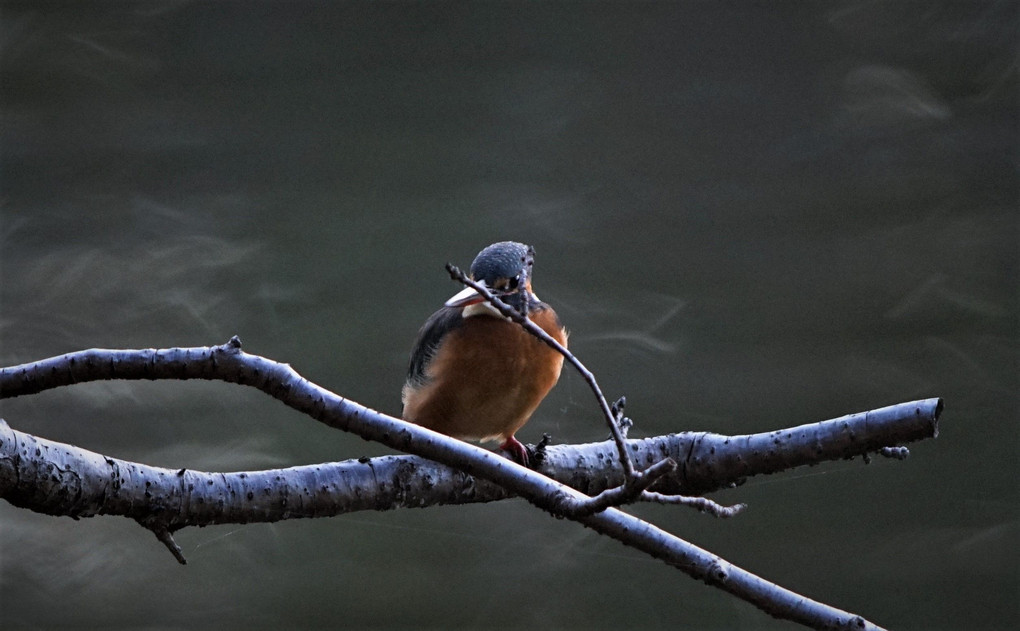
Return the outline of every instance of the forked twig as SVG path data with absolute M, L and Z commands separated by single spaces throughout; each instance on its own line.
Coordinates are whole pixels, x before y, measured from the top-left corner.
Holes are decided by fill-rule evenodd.
M 772 615 L 814 628 L 877 629 L 875 625 L 860 617 L 813 600 L 769 582 L 659 528 L 615 508 L 592 512 L 596 500 L 534 471 L 510 463 L 490 452 L 371 410 L 308 381 L 288 365 L 243 352 L 236 336 L 224 345 L 212 347 L 127 350 L 93 349 L 0 369 L 0 399 L 18 397 L 73 384 L 109 380 L 199 379 L 213 380 L 253 387 L 326 425 L 442 463 L 491 482 L 549 512 L 575 520 L 589 528 L 678 568 L 695 578 L 726 591 Z M 853 432 L 855 426 L 897 421 L 879 437 L 868 442 L 869 449 L 933 437 L 938 433 L 938 419 L 943 406 L 941 399 L 927 399 L 836 419 L 824 424 L 829 435 Z M 184 503 L 172 511 L 159 501 L 150 506 L 149 477 L 131 476 L 132 482 L 146 499 L 121 504 L 142 513 L 140 522 L 177 556 L 180 552 L 169 533 L 186 526 L 207 524 L 195 520 L 194 505 L 181 496 L 178 478 L 191 473 L 185 470 L 167 471 L 169 494 Z M 0 419 L 0 462 L 30 468 L 48 464 L 49 459 L 17 458 L 19 441 L 1 433 L 7 427 Z M 22 477 L 21 468 L 0 467 L 0 496 L 20 507 L 19 495 L 8 495 L 13 471 L 20 485 L 32 476 Z M 99 503 L 111 500 L 106 486 L 112 461 L 94 453 L 96 460 Z M 45 498 L 63 505 L 64 494 L 39 494 L 39 481 L 29 481 L 26 488 L 33 504 Z M 220 506 L 212 511 L 228 521 L 207 523 L 250 523 L 249 512 L 223 514 Z M 61 509 L 61 514 L 95 514 L 96 504 Z M 670 496 L 642 493 L 639 500 L 687 503 Z M 40 475 L 59 485 L 61 479 L 51 480 L 50 469 Z M 280 519 L 293 517 L 288 507 Z M 128 512 L 102 512 L 129 516 Z M 754 445 L 754 435 L 745 438 Z
M 593 513 L 637 499 L 658 479 L 676 468 L 676 463 L 668 458 L 643 471 L 636 471 L 627 449 L 625 432 L 628 426 L 623 415 L 625 398 L 621 398 L 610 407 L 594 375 L 578 360 L 576 356 L 527 317 L 527 312 L 518 311 L 493 294 L 483 285 L 473 280 L 455 265 L 447 263 L 446 268 L 452 278 L 475 290 L 503 316 L 520 325 L 528 332 L 561 354 L 581 375 L 593 391 L 600 409 L 608 424 L 619 455 L 625 478 L 623 485 L 613 489 L 609 489 L 592 498 L 585 508 Z
M 446 268 L 452 278 L 475 290 L 505 317 L 519 324 L 528 332 L 561 354 L 581 374 L 592 390 L 600 408 L 609 425 L 620 456 L 622 466 L 628 479 L 636 474 L 626 449 L 626 443 L 617 423 L 615 415 L 598 385 L 595 377 L 570 351 L 528 318 L 526 312 L 522 314 L 493 294 L 483 285 L 473 280 L 455 265 L 447 263 Z

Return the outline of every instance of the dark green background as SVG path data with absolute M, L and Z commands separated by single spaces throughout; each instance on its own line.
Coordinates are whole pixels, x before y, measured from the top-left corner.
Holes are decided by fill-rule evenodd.
M 0 196 L 0 364 L 11 365 L 80 349 L 210 345 L 240 334 L 247 350 L 290 363 L 311 380 L 371 407 L 397 413 L 407 354 L 420 322 L 457 288 L 441 267 L 447 260 L 466 266 L 482 246 L 503 238 L 532 242 L 538 251 L 535 288 L 572 329 L 571 345 L 612 397 L 627 394 L 638 437 L 682 430 L 764 431 L 924 397 L 946 398 L 940 438 L 914 445 L 909 461 L 840 462 L 751 482 L 715 499 L 752 506 L 739 519 L 719 521 L 682 508 L 639 506 L 632 511 L 771 580 L 896 629 L 1009 628 L 1018 622 L 1018 201 L 1017 6 L 1016 2 L 640 3 L 4 3 L 0 6 L 2 189 Z M 518 502 L 192 530 L 178 534 L 190 565 L 180 567 L 150 534 L 127 520 L 47 518 L 0 503 L 0 623 L 5 628 L 791 628 L 658 562 Z M 17 429 L 148 464 L 214 470 L 258 469 L 386 453 L 384 449 L 319 425 L 260 394 L 224 383 L 96 383 L 3 402 L 0 412 Z M 569 372 L 521 435 L 528 442 L 550 432 L 560 443 L 600 440 L 607 434 L 581 378 Z

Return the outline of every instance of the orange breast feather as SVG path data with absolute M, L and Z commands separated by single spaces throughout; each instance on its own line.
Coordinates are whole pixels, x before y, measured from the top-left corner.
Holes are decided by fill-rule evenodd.
M 426 383 L 419 387 L 405 391 L 404 419 L 457 438 L 476 440 L 506 440 L 524 425 L 558 379 L 563 361 L 560 354 L 527 332 L 518 324 L 494 317 L 476 316 L 466 319 L 447 335 L 426 368 Z M 552 309 L 532 310 L 531 319 L 561 344 L 566 345 L 566 334 Z

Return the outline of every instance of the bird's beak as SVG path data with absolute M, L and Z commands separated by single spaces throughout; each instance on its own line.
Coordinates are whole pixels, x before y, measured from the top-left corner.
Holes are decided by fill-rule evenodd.
M 466 288 L 456 294 L 446 301 L 445 306 L 450 307 L 461 307 L 479 303 L 484 301 L 484 297 L 471 287 L 464 287 Z

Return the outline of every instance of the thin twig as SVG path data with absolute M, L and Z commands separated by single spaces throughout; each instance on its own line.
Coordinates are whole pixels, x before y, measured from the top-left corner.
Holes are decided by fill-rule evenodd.
M 505 317 L 519 324 L 528 332 L 561 354 L 582 376 L 591 388 L 601 410 L 609 425 L 613 439 L 616 444 L 627 483 L 640 476 L 635 470 L 626 448 L 626 440 L 617 423 L 616 415 L 608 403 L 592 373 L 577 359 L 575 355 L 524 315 L 495 296 L 483 285 L 473 280 L 455 265 L 447 263 L 446 268 L 452 278 L 474 289 Z
M 640 496 L 641 500 L 655 503 L 688 506 L 720 518 L 728 518 L 737 515 L 747 508 L 747 504 L 742 503 L 728 506 L 723 506 L 708 498 L 677 495 L 667 495 L 659 493 L 646 491 Z
M 582 506 L 582 510 L 579 514 L 593 514 L 613 506 L 619 506 L 633 502 L 642 497 L 648 488 L 662 477 L 671 473 L 676 470 L 677 466 L 676 462 L 670 458 L 662 460 L 643 471 L 642 475 L 629 484 L 625 483 L 619 486 L 607 489 L 594 496 Z
M 593 374 L 580 362 L 575 355 L 528 318 L 526 309 L 519 311 L 508 305 L 481 284 L 474 281 L 456 266 L 448 263 L 446 267 L 452 278 L 474 289 L 505 317 L 519 324 L 527 331 L 561 354 L 580 373 L 591 388 L 611 431 L 611 436 L 616 445 L 624 472 L 624 482 L 618 487 L 607 489 L 585 502 L 573 511 L 578 516 L 596 513 L 612 506 L 620 506 L 644 497 L 648 488 L 658 479 L 676 469 L 677 463 L 667 458 L 642 471 L 635 470 L 626 445 L 626 435 L 633 422 L 624 416 L 626 397 L 621 397 L 610 406 L 607 401 Z M 738 514 L 744 506 L 725 508 L 707 499 L 682 496 L 672 496 L 656 493 L 654 501 L 665 503 L 664 498 L 675 497 L 670 503 L 691 506 L 719 517 L 729 517 Z
M 611 409 L 616 423 L 620 430 L 622 436 L 626 439 L 630 428 L 633 426 L 633 420 L 623 415 L 626 404 L 626 397 L 622 396 L 612 404 Z
M 165 545 L 180 564 L 186 565 L 187 561 L 183 554 L 181 547 L 175 541 L 172 534 L 164 524 L 153 521 L 145 522 L 139 521 L 141 525 L 153 532 L 158 540 Z

